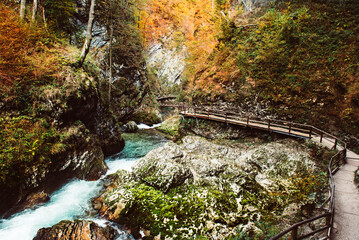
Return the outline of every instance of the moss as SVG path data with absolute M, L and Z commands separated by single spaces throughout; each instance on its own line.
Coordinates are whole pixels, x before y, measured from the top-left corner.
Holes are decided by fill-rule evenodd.
M 237 210 L 237 206 L 234 193 L 231 190 L 223 192 L 211 187 L 198 189 L 195 185 L 187 185 L 173 189 L 166 194 L 149 186 L 142 184 L 128 189 L 134 194 L 135 202 L 129 217 L 134 225 L 143 227 L 150 230 L 153 236 L 160 234 L 166 236 L 178 236 L 173 239 L 182 239 L 192 232 L 193 236 L 206 233 L 204 222 L 209 220 L 226 223 L 228 220 L 226 215 Z M 214 210 L 215 216 L 211 216 L 210 209 Z
M 157 130 L 161 131 L 172 136 L 174 136 L 178 133 L 179 127 L 181 120 L 181 116 L 177 115 L 165 120 L 158 128 L 157 126 Z
M 359 188 L 359 167 L 355 172 L 354 181 L 357 187 Z
M 138 123 L 144 123 L 150 125 L 156 124 L 161 122 L 161 120 L 157 114 L 155 112 L 151 111 L 136 111 L 130 119 Z
M 64 148 L 60 141 L 60 133 L 54 128 L 49 125 L 46 120 L 24 116 L 18 117 L 0 117 L 0 185 L 5 186 L 10 188 L 18 185 L 25 179 L 30 178 L 34 170 L 39 171 L 52 163 L 50 156 L 60 151 Z
M 183 141 L 183 145 L 167 144 L 160 152 L 166 151 L 165 165 L 170 163 L 171 156 L 170 151 L 178 153 L 175 149 L 185 152 L 175 161 L 197 173 L 196 177 L 187 180 L 179 185 L 172 185 L 165 191 L 149 186 L 150 181 L 156 182 L 164 176 L 174 174 L 174 171 L 162 171 L 162 164 L 157 164 L 152 156 L 158 156 L 159 153 L 155 151 L 143 160 L 148 164 L 139 164 L 139 172 L 144 175 L 145 183 L 127 184 L 118 184 L 119 188 L 124 188 L 132 193 L 134 198 L 132 207 L 127 214 L 120 216 L 116 221 L 120 223 L 125 223 L 129 221 L 131 226 L 139 229 L 141 227 L 151 231 L 151 236 L 172 237 L 176 239 L 194 239 L 202 237 L 212 239 L 216 236 L 223 236 L 224 233 L 233 239 L 260 239 L 267 238 L 283 228 L 283 222 L 278 218 L 288 212 L 287 207 L 292 204 L 297 207 L 286 223 L 291 224 L 314 211 L 299 212 L 301 208 L 306 209 L 322 202 L 325 190 L 322 186 L 326 186 L 327 178 L 324 170 L 317 168 L 307 152 L 311 149 L 293 140 L 287 139 L 255 146 L 247 146 L 247 144 L 229 140 L 223 140 L 211 142 L 197 137 L 186 137 Z M 200 173 L 193 162 L 198 156 L 196 147 L 187 152 L 182 149 L 194 143 L 201 151 L 201 157 L 205 156 L 226 159 L 225 166 L 217 171 L 205 171 Z M 238 165 L 232 162 L 230 156 L 237 160 L 238 148 L 246 151 L 245 165 Z M 217 155 L 216 147 L 230 155 Z M 315 152 L 322 156 L 322 152 L 319 148 Z M 115 200 L 110 204 L 116 204 L 122 200 Z M 138 180 L 135 169 L 132 175 Z M 207 147 L 211 149 L 210 154 L 206 152 Z M 204 161 L 200 169 L 206 165 Z M 156 176 L 152 172 L 159 172 Z M 234 229 L 238 227 L 238 233 Z M 149 168 L 154 165 L 154 169 Z

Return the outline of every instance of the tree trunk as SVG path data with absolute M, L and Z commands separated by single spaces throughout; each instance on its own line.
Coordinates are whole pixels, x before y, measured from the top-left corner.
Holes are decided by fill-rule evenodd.
M 113 33 L 113 23 L 111 18 L 110 36 L 109 51 L 109 70 L 108 91 L 108 96 L 109 106 L 111 103 L 111 90 L 113 77 L 112 72 L 112 51 Z
M 78 62 L 79 67 L 81 67 L 82 66 L 89 51 L 92 39 L 92 30 L 95 16 L 94 11 L 96 2 L 95 0 L 91 0 L 91 4 L 90 8 L 89 17 L 86 34 L 86 37 L 85 42 L 83 46 L 80 58 Z
M 20 17 L 22 21 L 25 17 L 26 2 L 26 0 L 21 0 L 20 5 Z
M 47 25 L 45 13 L 45 8 L 42 6 L 41 5 L 42 9 L 42 15 L 44 23 L 44 25 L 47 32 Z
M 31 23 L 34 23 L 35 22 L 36 14 L 37 16 L 38 4 L 38 0 L 33 0 L 33 9 L 32 14 Z

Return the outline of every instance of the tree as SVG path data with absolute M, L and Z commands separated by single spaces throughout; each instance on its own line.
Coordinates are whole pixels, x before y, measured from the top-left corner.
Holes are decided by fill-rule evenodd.
M 38 7 L 38 0 L 34 0 L 33 3 L 33 9 L 32 14 L 31 23 L 34 23 L 35 21 L 36 16 Z
M 89 51 L 92 39 L 92 31 L 95 15 L 95 6 L 96 2 L 95 0 L 91 0 L 91 4 L 89 14 L 89 18 L 86 33 L 86 37 L 85 42 L 83 46 L 80 58 L 78 62 L 79 67 L 81 67 L 82 66 Z
M 101 81 L 101 87 L 106 95 L 102 96 L 111 103 L 109 105 L 116 114 L 128 118 L 134 109 L 141 104 L 142 100 L 149 93 L 149 88 L 146 82 L 147 80 L 145 72 L 145 61 L 143 55 L 143 47 L 141 38 L 138 29 L 138 18 L 142 0 L 108 0 L 104 1 L 97 1 L 96 8 L 96 26 L 102 26 L 96 30 L 96 36 L 100 30 L 102 40 L 96 42 L 96 50 L 98 50 L 102 59 L 101 64 L 101 71 L 103 78 L 107 81 Z
M 113 81 L 112 68 L 113 63 L 111 62 L 113 61 L 112 59 L 113 35 L 114 30 L 113 27 L 113 23 L 111 20 L 110 30 L 110 34 L 109 51 L 109 71 L 108 88 L 108 97 L 109 105 L 111 102 L 111 86 Z
M 20 17 L 22 21 L 25 17 L 26 2 L 26 0 L 21 0 L 20 5 Z

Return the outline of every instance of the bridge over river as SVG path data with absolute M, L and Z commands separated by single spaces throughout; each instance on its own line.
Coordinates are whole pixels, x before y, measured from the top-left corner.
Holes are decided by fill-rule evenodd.
M 303 124 L 273 119 L 265 119 L 244 117 L 240 114 L 232 110 L 221 110 L 208 107 L 200 107 L 190 106 L 183 103 L 177 104 L 162 102 L 159 106 L 166 107 L 173 107 L 178 108 L 179 112 L 183 117 L 188 118 L 204 119 L 243 127 L 263 130 L 300 138 L 305 138 L 321 144 L 329 148 L 338 150 L 337 154 L 332 157 L 328 166 L 328 175 L 330 186 L 328 198 L 321 207 L 325 213 L 295 224 L 289 228 L 269 240 L 284 239 L 289 239 L 293 240 L 302 239 L 324 239 L 347 240 L 359 240 L 359 192 L 354 183 L 354 171 L 359 167 L 359 155 L 347 149 L 347 144 L 335 136 L 311 125 Z M 311 224 L 314 221 L 323 223 L 319 228 L 313 229 L 308 233 L 300 236 L 300 229 Z

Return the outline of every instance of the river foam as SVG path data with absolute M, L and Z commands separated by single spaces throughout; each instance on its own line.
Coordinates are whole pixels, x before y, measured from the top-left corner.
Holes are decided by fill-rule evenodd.
M 49 227 L 57 223 L 63 219 L 72 220 L 85 214 L 88 207 L 88 199 L 95 196 L 100 187 L 97 181 L 93 182 L 90 182 L 82 180 L 74 180 L 65 185 L 59 190 L 51 195 L 51 200 L 44 205 L 34 210 L 29 209 L 15 215 L 9 219 L 1 220 L 0 225 L 0 239 L 2 240 L 31 239 L 36 233 L 39 228 L 45 227 Z
M 160 126 L 161 124 L 162 123 L 155 124 L 151 126 L 149 126 L 143 123 L 139 123 L 141 124 L 138 124 L 138 128 L 141 130 L 146 129 L 152 129 Z
M 60 189 L 49 196 L 51 200 L 35 209 L 28 209 L 12 216 L 8 219 L 0 219 L 0 240 L 31 240 L 36 234 L 39 228 L 50 227 L 62 220 L 71 220 L 83 218 L 88 219 L 89 203 L 90 199 L 96 196 L 101 187 L 100 180 L 96 181 L 88 181 L 75 179 L 66 184 Z M 122 152 L 106 159 L 109 169 L 106 175 L 113 173 L 120 169 L 124 169 L 130 171 L 132 166 L 136 160 L 142 157 L 151 150 L 164 144 L 167 140 L 161 135 L 152 130 L 142 130 L 137 133 L 127 134 L 122 134 L 127 144 Z M 133 239 L 118 228 L 114 228 L 119 232 L 119 239 Z M 103 224 L 107 222 L 99 220 Z

